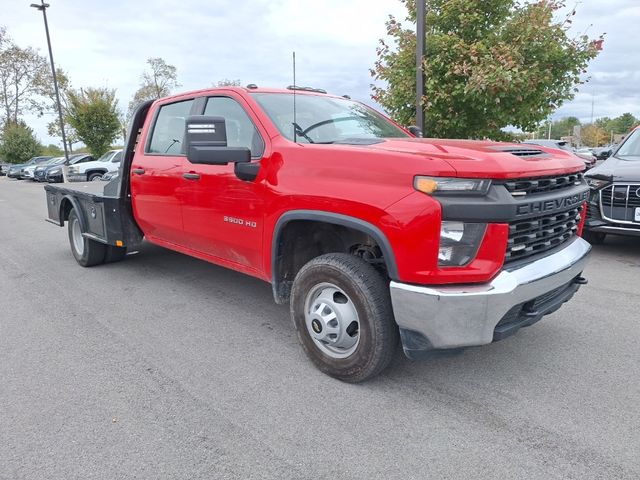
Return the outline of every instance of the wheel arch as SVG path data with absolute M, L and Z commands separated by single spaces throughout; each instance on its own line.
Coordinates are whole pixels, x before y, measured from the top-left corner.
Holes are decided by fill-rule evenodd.
M 396 260 L 391 244 L 385 234 L 376 226 L 359 218 L 332 212 L 309 210 L 292 210 L 284 213 L 275 224 L 271 247 L 271 274 L 273 292 L 276 303 L 282 304 L 288 302 L 291 283 L 285 280 L 283 268 L 283 262 L 285 258 L 283 239 L 288 227 L 294 222 L 307 222 L 331 225 L 344 228 L 371 238 L 380 249 L 388 275 L 391 279 L 398 279 L 398 272 Z
M 88 179 L 90 175 L 96 173 L 104 174 L 108 172 L 107 168 L 97 167 L 96 168 L 92 168 L 86 171 L 84 174 Z
M 71 210 L 75 210 L 80 224 L 80 226 L 83 232 L 87 232 L 88 230 L 85 218 L 79 203 L 77 199 L 69 195 L 65 195 L 60 203 L 59 212 L 60 226 L 63 226 L 66 220 L 68 220 Z

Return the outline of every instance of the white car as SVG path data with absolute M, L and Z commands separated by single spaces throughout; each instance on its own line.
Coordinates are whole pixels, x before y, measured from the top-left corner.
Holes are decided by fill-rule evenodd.
M 110 150 L 97 160 L 76 165 L 70 166 L 68 170 L 68 181 L 99 181 L 105 173 L 118 171 L 122 156 L 122 150 Z
M 20 174 L 22 179 L 33 179 L 33 175 L 36 167 L 38 165 L 29 165 L 31 166 L 23 167 Z

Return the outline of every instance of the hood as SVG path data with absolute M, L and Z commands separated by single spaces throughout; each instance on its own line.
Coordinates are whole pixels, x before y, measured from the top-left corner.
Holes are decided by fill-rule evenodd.
M 628 159 L 624 159 L 614 156 L 609 158 L 599 165 L 589 171 L 585 176 L 606 180 L 630 182 L 640 182 L 640 158 Z
M 583 160 L 567 151 L 534 145 L 485 141 L 430 139 L 406 138 L 398 139 L 389 139 L 367 146 L 373 149 L 439 159 L 446 161 L 456 172 L 459 177 L 504 179 L 534 177 L 560 174 L 584 170 Z

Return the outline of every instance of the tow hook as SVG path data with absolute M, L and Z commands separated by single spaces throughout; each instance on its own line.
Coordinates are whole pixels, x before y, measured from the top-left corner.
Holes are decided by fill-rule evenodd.
M 588 284 L 588 280 L 585 278 L 581 276 L 575 278 L 574 283 L 580 285 L 584 285 Z

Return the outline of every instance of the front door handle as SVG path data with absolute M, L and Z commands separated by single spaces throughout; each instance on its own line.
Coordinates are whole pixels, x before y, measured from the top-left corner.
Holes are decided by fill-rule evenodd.
M 134 174 L 141 175 L 145 174 L 145 169 L 141 168 L 136 168 L 132 169 L 132 171 Z
M 185 179 L 194 180 L 198 180 L 200 179 L 200 175 L 196 173 L 192 173 L 191 172 L 187 173 L 184 173 L 183 176 Z

